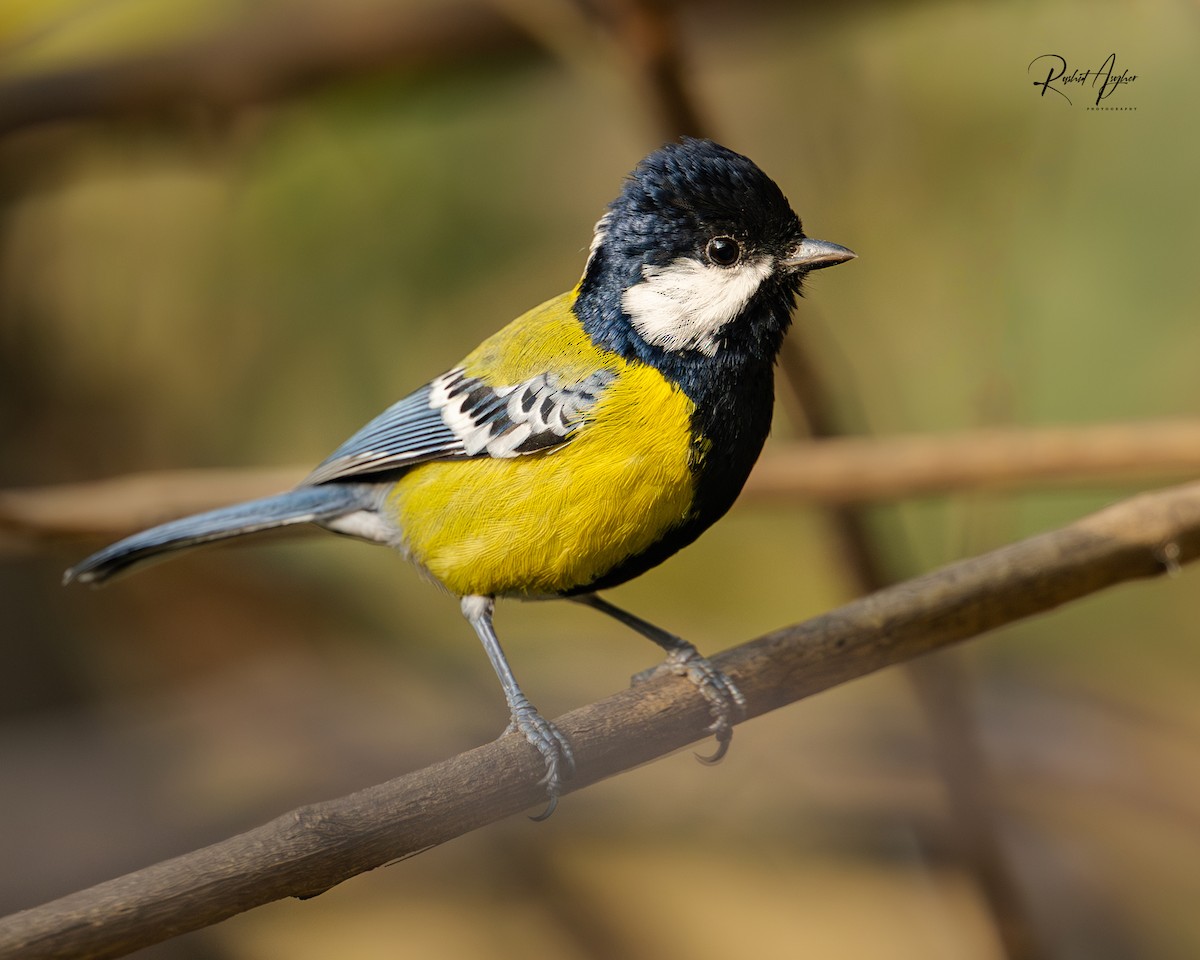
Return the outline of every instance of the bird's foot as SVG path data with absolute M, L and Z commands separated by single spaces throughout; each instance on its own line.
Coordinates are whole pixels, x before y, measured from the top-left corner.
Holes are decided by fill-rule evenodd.
M 710 714 L 713 719 L 707 730 L 714 735 L 718 746 L 711 756 L 696 755 L 698 759 L 707 764 L 714 764 L 720 761 L 728 750 L 736 720 L 744 717 L 747 700 L 731 679 L 716 667 L 691 644 L 680 640 L 677 646 L 669 651 L 666 661 L 634 676 L 632 681 L 637 684 L 664 673 L 686 677 L 697 687 L 708 702 Z
M 544 821 L 555 811 L 563 781 L 570 778 L 574 771 L 574 759 L 569 742 L 557 727 L 541 715 L 531 703 L 525 701 L 514 706 L 511 720 L 504 733 L 519 732 L 538 752 L 544 761 L 546 773 L 539 783 L 545 786 L 549 804 L 540 815 L 530 818 L 535 821 Z

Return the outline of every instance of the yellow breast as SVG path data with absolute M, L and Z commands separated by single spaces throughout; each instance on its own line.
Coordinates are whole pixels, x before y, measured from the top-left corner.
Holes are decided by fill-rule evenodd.
M 464 363 L 467 373 L 497 384 L 515 382 L 548 370 L 581 377 L 602 367 L 618 374 L 570 442 L 544 453 L 501 459 L 482 458 L 428 463 L 415 468 L 396 483 L 387 505 L 404 534 L 409 556 L 455 594 L 548 596 L 587 584 L 648 547 L 689 514 L 695 486 L 689 462 L 692 402 L 652 367 L 630 363 L 593 345 L 570 309 L 571 293 L 535 309 L 484 343 Z

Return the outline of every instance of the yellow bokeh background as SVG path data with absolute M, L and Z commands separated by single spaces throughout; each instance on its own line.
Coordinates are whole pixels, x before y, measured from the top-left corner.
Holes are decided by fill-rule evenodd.
M 581 270 L 593 224 L 637 160 L 663 140 L 645 92 L 598 27 L 549 54 L 520 49 L 434 69 L 374 68 L 253 104 L 46 123 L 0 137 L 0 487 L 30 487 L 166 468 L 311 465 L 392 401 L 441 371 L 517 313 L 571 286 Z M 881 433 L 1196 416 L 1200 408 L 1200 191 L 1200 8 L 1184 0 L 933 1 L 895 4 L 679 3 L 687 85 L 717 138 L 755 159 L 786 191 L 811 234 L 855 248 L 858 261 L 812 277 L 797 319 L 851 427 Z M 60 571 L 100 543 L 4 541 L 0 559 L 0 810 L 0 914 L 18 910 L 256 825 L 286 810 L 407 772 L 496 736 L 506 722 L 502 695 L 457 606 L 386 552 L 332 537 L 190 554 L 97 592 L 59 587 Z M 515 818 L 345 884 L 311 902 L 280 902 L 145 951 L 144 957 L 714 957 L 989 960 L 1003 955 L 978 884 L 962 862 L 924 718 L 905 673 L 893 669 L 739 727 L 727 761 L 709 770 L 683 753 L 568 797 L 547 824 Z M 953 650 L 991 782 L 1000 839 L 1048 956 L 1186 958 L 1200 954 L 1200 760 L 1200 579 L 1189 569 L 1174 578 L 1122 587 Z M 836 606 L 853 594 L 820 510 L 741 505 L 692 547 L 611 597 L 711 652 Z M 172 50 L 289 5 L 7 0 L 0 8 L 0 103 L 27 78 Z M 1084 490 L 944 497 L 869 509 L 892 574 L 908 576 L 1067 522 L 1131 491 L 1117 484 Z M 656 658 L 646 641 L 571 604 L 501 604 L 496 623 L 524 689 L 549 717 L 607 695 Z M 1139 79 L 1113 96 L 1136 110 L 1102 113 L 1038 96 L 1026 65 L 1047 51 L 1094 70 L 1111 53 Z M 509 1 L 490 7 L 553 39 L 560 5 Z M 786 442 L 797 429 L 781 412 L 771 444 Z M 357 0 L 339 15 L 372 18 L 378 8 Z

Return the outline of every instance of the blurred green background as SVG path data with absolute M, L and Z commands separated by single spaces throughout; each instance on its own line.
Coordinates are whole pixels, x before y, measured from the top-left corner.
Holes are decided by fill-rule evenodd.
M 28 126 L 0 140 L 0 487 L 37 486 L 168 467 L 311 465 L 383 407 L 456 361 L 487 333 L 576 281 L 594 223 L 630 168 L 664 138 L 618 44 L 572 27 L 571 4 L 508 1 L 488 6 L 556 50 L 520 45 L 440 66 L 383 65 L 234 110 L 183 102 L 173 111 Z M 714 135 L 757 161 L 785 190 L 813 235 L 852 246 L 860 260 L 811 279 L 798 319 L 850 422 L 873 433 L 1195 415 L 1200 409 L 1200 190 L 1200 6 L 1183 0 L 943 2 L 678 4 L 686 83 Z M 492 672 L 453 603 L 384 551 L 326 538 L 192 554 L 97 592 L 59 588 L 61 570 L 100 543 L 4 541 L 0 553 L 0 914 L 20 909 L 253 826 L 283 811 L 415 769 L 497 735 L 507 718 Z M 886 671 L 740 727 L 728 760 L 709 770 L 684 753 L 569 797 L 545 825 L 515 818 L 310 900 L 276 904 L 144 952 L 154 958 L 649 957 L 996 958 L 1004 955 L 977 882 L 964 867 L 921 710 L 903 671 Z M 1119 588 L 953 650 L 989 775 L 999 837 L 1047 957 L 1184 959 L 1200 955 L 1200 574 Z M 693 547 L 611 597 L 712 652 L 844 602 L 853 593 L 817 509 L 739 506 Z M 307 3 L 1 0 L 0 105 L 24 76 L 152 54 Z M 646 641 L 569 604 L 503 605 L 497 623 L 524 688 L 548 717 L 607 695 L 656 658 Z M 1083 492 L 955 497 L 871 509 L 893 573 L 911 574 L 1059 525 L 1130 491 L 1116 486 Z M 1037 95 L 1025 66 L 1047 51 L 1094 69 L 1111 53 L 1139 79 L 1112 98 L 1137 110 L 1099 113 Z M 382 6 L 328 1 L 340 21 L 371 22 Z M 781 413 L 772 444 L 795 433 Z

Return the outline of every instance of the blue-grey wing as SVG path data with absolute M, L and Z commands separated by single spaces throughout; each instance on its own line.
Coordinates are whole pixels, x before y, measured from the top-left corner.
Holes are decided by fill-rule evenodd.
M 315 484 L 365 475 L 402 470 L 427 461 L 480 457 L 507 458 L 549 450 L 569 440 L 586 421 L 588 413 L 617 375 L 612 370 L 598 370 L 584 378 L 567 382 L 553 373 L 543 373 L 512 386 L 492 386 L 455 368 L 393 405 L 351 437 L 313 471 L 304 483 Z

